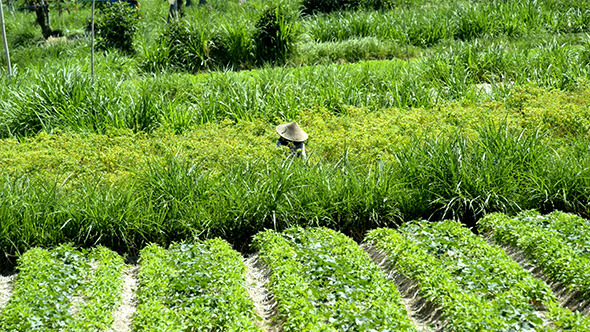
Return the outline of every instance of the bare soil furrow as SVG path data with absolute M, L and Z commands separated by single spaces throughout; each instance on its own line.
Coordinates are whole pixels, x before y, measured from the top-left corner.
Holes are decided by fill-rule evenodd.
M 246 271 L 246 284 L 248 292 L 254 303 L 255 312 L 259 318 L 257 324 L 263 331 L 276 332 L 282 331 L 281 324 L 272 319 L 277 315 L 277 304 L 272 293 L 271 293 L 267 287 L 268 281 L 269 283 L 270 270 L 266 265 L 261 262 L 258 255 L 255 254 L 245 259 Z
M 124 273 L 124 281 L 121 296 L 121 304 L 113 314 L 113 331 L 118 332 L 127 332 L 131 331 L 131 325 L 132 317 L 136 310 L 137 304 L 136 292 L 137 290 L 137 273 L 139 269 L 138 264 L 133 266 L 127 266 Z
M 562 306 L 571 310 L 579 312 L 587 316 L 590 316 L 590 300 L 584 300 L 584 296 L 579 292 L 571 291 L 565 286 L 559 282 L 552 281 L 548 276 L 544 274 L 542 268 L 531 262 L 522 251 L 517 248 L 507 245 L 500 245 L 490 237 L 485 238 L 489 243 L 500 247 L 515 261 L 535 277 L 542 280 L 550 286 L 553 292 Z
M 405 307 L 412 324 L 420 331 L 425 332 L 436 332 L 443 331 L 446 324 L 441 316 L 442 312 L 438 307 L 419 295 L 420 290 L 417 284 L 413 281 L 407 278 L 395 270 L 387 257 L 387 254 L 371 245 L 366 243 L 361 246 L 370 256 L 373 261 L 386 273 L 387 277 L 393 281 L 398 289 L 402 297 L 402 301 Z
M 3 308 L 10 299 L 13 289 L 14 281 L 16 278 L 16 274 L 10 274 L 8 275 L 0 275 L 0 310 Z

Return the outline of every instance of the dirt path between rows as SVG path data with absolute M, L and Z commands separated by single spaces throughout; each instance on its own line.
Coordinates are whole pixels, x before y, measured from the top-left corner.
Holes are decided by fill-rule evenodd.
M 137 286 L 137 273 L 139 269 L 138 264 L 133 266 L 127 266 L 124 273 L 124 281 L 121 296 L 121 304 L 113 314 L 113 331 L 118 332 L 127 332 L 131 331 L 131 327 L 132 317 L 136 310 L 137 302 L 136 296 Z
M 395 284 L 402 297 L 402 302 L 405 307 L 411 321 L 418 331 L 427 332 L 438 332 L 443 331 L 446 324 L 441 317 L 441 310 L 424 298 L 419 295 L 419 288 L 417 284 L 404 276 L 392 268 L 392 264 L 388 259 L 386 253 L 365 242 L 361 246 L 369 255 L 375 264 L 377 264 Z
M 273 321 L 273 317 L 275 317 L 277 313 L 277 304 L 272 293 L 268 290 L 267 285 L 269 281 L 270 269 L 260 261 L 258 254 L 254 254 L 244 260 L 246 267 L 246 284 L 248 292 L 254 303 L 255 312 L 259 317 L 256 323 L 263 331 L 278 332 L 282 331 L 281 324 Z
M 9 300 L 12 294 L 13 289 L 14 281 L 16 278 L 16 274 L 12 274 L 8 275 L 0 275 L 0 311 L 1 311 Z
M 574 312 L 577 311 L 587 316 L 590 316 L 590 300 L 584 300 L 583 294 L 575 291 L 569 291 L 568 288 L 559 282 L 555 282 L 549 279 L 549 277 L 543 273 L 542 268 L 531 262 L 521 250 L 511 246 L 498 244 L 490 237 L 486 237 L 486 241 L 491 244 L 498 246 L 504 250 L 510 257 L 535 277 L 545 282 L 550 287 L 562 306 L 569 309 Z

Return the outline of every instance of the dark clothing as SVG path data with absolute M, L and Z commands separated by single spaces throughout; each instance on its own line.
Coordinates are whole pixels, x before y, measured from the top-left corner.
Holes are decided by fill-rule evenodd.
M 306 157 L 305 148 L 304 142 L 293 142 L 286 140 L 282 138 L 279 138 L 276 145 L 278 147 L 282 146 L 286 146 L 290 148 L 292 154 L 296 155 L 298 157 Z

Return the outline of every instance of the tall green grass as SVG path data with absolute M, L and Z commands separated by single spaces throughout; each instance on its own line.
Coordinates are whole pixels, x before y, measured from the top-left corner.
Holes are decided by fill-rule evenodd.
M 553 0 L 460 2 L 399 1 L 391 11 L 351 11 L 307 16 L 301 20 L 303 36 L 288 67 L 263 67 L 259 70 L 234 72 L 256 62 L 252 26 L 269 1 L 209 1 L 208 5 L 185 9 L 189 28 L 208 35 L 189 40 L 194 53 L 176 55 L 187 62 L 186 68 L 169 66 L 171 40 L 158 38 L 166 28 L 166 2 L 142 2 L 136 57 L 114 52 L 97 53 L 96 78 L 89 77 L 89 40 L 85 37 L 57 43 L 39 42 L 40 30 L 31 24 L 33 14 L 20 12 L 8 15 L 9 36 L 17 72 L 9 85 L 5 73 L 0 73 L 0 137 L 18 137 L 10 144 L 24 144 L 44 131 L 54 138 L 66 131 L 94 140 L 136 132 L 126 143 L 143 135 L 156 142 L 146 147 L 145 154 L 166 154 L 152 160 L 118 165 L 106 151 L 100 162 L 88 168 L 83 157 L 76 161 L 70 177 L 28 165 L 18 172 L 7 172 L 0 180 L 0 241 L 0 265 L 12 264 L 16 255 L 32 247 L 71 242 L 84 246 L 103 244 L 122 252 L 135 253 L 149 242 L 164 244 L 188 238 L 221 236 L 245 249 L 251 235 L 265 228 L 282 229 L 296 225 L 329 226 L 359 238 L 370 228 L 394 225 L 408 220 L 454 218 L 471 225 L 483 214 L 496 211 L 510 213 L 533 208 L 546 212 L 557 209 L 589 216 L 590 168 L 587 107 L 582 105 L 572 112 L 540 98 L 538 105 L 525 102 L 537 92 L 521 93 L 521 85 L 572 91 L 589 84 L 590 46 L 584 33 L 589 31 L 590 6 L 586 0 Z M 376 130 L 364 122 L 352 137 L 319 139 L 324 156 L 305 161 L 274 158 L 255 162 L 257 154 L 239 153 L 231 159 L 220 155 L 214 148 L 203 148 L 210 159 L 184 157 L 169 150 L 193 149 L 175 135 L 200 130 L 203 123 L 250 125 L 250 120 L 270 126 L 305 115 L 328 133 L 331 125 L 351 128 L 346 122 L 327 121 L 309 111 L 320 109 L 343 118 L 356 107 L 379 115 L 397 108 L 408 125 L 395 124 L 395 131 L 373 141 L 365 137 Z M 468 104 L 491 99 L 522 115 L 505 127 L 495 124 L 461 131 L 463 115 L 449 111 L 447 101 Z M 413 107 L 440 113 L 442 105 L 446 123 L 454 123 L 458 132 L 412 137 L 415 128 L 436 117 L 421 116 Z M 66 15 L 53 26 L 77 35 L 88 16 L 88 8 Z M 255 134 L 243 138 L 238 147 L 265 143 L 268 132 L 254 124 Z M 134 173 L 123 181 L 104 179 L 112 172 Z M 370 59 L 407 58 L 412 59 L 336 64 Z M 207 52 L 217 52 L 215 65 L 198 63 L 210 59 Z M 192 75 L 182 73 L 206 68 L 217 71 Z M 497 112 L 492 103 L 480 108 L 480 112 Z M 309 63 L 325 63 L 317 67 L 297 66 Z
M 572 34 L 586 33 L 590 31 L 590 10 L 583 0 L 569 1 L 556 0 L 504 1 L 497 0 L 484 2 L 458 1 L 400 1 L 390 10 L 380 11 L 368 10 L 338 11 L 328 14 L 309 15 L 300 19 L 302 36 L 298 50 L 309 50 L 314 53 L 291 59 L 294 65 L 307 58 L 309 63 L 380 58 L 406 57 L 393 46 L 410 44 L 427 55 L 431 47 L 448 44 L 454 41 L 471 41 L 479 39 L 534 39 L 546 34 L 558 36 Z M 204 69 L 249 69 L 260 63 L 252 48 L 253 38 L 253 28 L 266 7 L 274 3 L 266 0 L 230 1 L 210 0 L 206 6 L 195 5 L 185 9 L 184 19 L 204 44 L 192 51 L 202 59 L 210 55 L 215 55 L 209 63 L 192 66 L 179 66 L 180 70 L 196 71 Z M 88 63 L 90 41 L 85 33 L 90 14 L 88 6 L 77 6 L 78 10 L 66 11 L 60 16 L 53 12 L 54 28 L 62 29 L 71 40 L 55 42 L 49 45 L 41 41 L 40 29 L 34 25 L 34 14 L 26 12 L 15 12 L 7 16 L 9 43 L 13 49 L 13 63 L 24 68 L 39 67 L 39 61 L 60 63 L 65 59 Z M 170 67 L 168 45 L 161 40 L 162 33 L 166 30 L 167 4 L 163 2 L 144 2 L 140 8 L 141 20 L 135 43 L 139 53 L 126 65 L 158 74 L 163 69 Z M 358 46 L 350 41 L 369 40 L 369 38 L 382 47 L 361 51 L 366 55 L 351 57 L 352 50 L 347 51 L 347 46 Z M 338 45 L 333 52 L 314 52 L 315 48 L 326 48 L 326 42 Z M 295 13 L 300 1 L 282 1 Z M 196 62 L 189 55 L 184 54 L 192 62 Z M 412 55 L 419 56 L 420 52 L 414 51 Z M 320 54 L 326 55 L 318 60 Z
M 304 19 L 304 29 L 311 39 L 318 42 L 341 41 L 358 37 L 375 37 L 382 40 L 395 40 L 399 42 L 407 42 L 421 46 L 429 46 L 448 39 L 469 40 L 486 36 L 491 37 L 506 36 L 516 38 L 545 32 L 554 33 L 576 33 L 589 31 L 590 12 L 587 4 L 579 1 L 568 2 L 552 0 L 496 1 L 475 2 L 465 1 L 428 3 L 397 6 L 394 10 L 384 12 L 370 11 L 349 11 L 314 15 Z
M 8 264 L 16 254 L 34 246 L 49 246 L 64 242 L 72 242 L 82 246 L 102 244 L 122 252 L 135 253 L 149 241 L 163 244 L 189 238 L 223 237 L 239 248 L 244 248 L 250 240 L 250 236 L 265 228 L 280 229 L 296 225 L 328 226 L 359 238 L 369 229 L 382 226 L 392 226 L 408 220 L 454 218 L 470 225 L 486 213 L 495 212 L 513 213 L 527 209 L 538 209 L 547 212 L 557 209 L 589 217 L 590 159 L 589 142 L 585 140 L 563 145 L 559 150 L 553 150 L 541 131 L 516 131 L 503 126 L 490 124 L 482 127 L 474 133 L 458 133 L 444 137 L 417 137 L 394 154 L 394 161 L 378 163 L 373 167 L 348 161 L 345 154 L 338 163 L 321 162 L 311 163 L 300 160 L 238 162 L 220 172 L 205 169 L 198 163 L 172 156 L 163 162 L 151 163 L 126 184 L 104 185 L 99 178 L 86 180 L 73 186 L 48 179 L 4 176 L 0 181 L 0 247 L 5 254 L 1 263 Z
M 427 58 L 408 61 L 363 62 L 350 65 L 328 65 L 294 68 L 271 68 L 255 71 L 231 72 L 215 72 L 199 76 L 164 74 L 137 78 L 133 72 L 116 72 L 98 75 L 94 83 L 86 74 L 87 68 L 74 64 L 56 71 L 50 66 L 21 75 L 13 84 L 0 87 L 0 135 L 4 137 L 32 135 L 40 131 L 67 130 L 104 133 L 109 129 L 125 128 L 149 132 L 164 125 L 181 132 L 196 124 L 227 119 L 236 120 L 260 118 L 272 122 L 294 119 L 305 108 L 324 107 L 338 112 L 345 105 L 380 109 L 394 107 L 432 107 L 440 102 L 458 100 L 475 100 L 488 97 L 478 92 L 477 84 L 488 83 L 500 95 L 509 92 L 511 86 L 534 83 L 542 87 L 572 90 L 582 85 L 588 78 L 590 66 L 588 62 L 588 46 L 559 44 L 555 38 L 539 44 L 519 46 L 508 42 L 480 41 L 456 44 L 454 48 Z M 114 53 L 103 59 L 116 63 L 120 58 Z

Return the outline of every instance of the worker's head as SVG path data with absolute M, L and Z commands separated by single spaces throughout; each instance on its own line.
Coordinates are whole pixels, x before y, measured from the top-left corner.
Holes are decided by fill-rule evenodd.
M 290 123 L 282 124 L 277 126 L 276 129 L 277 132 L 280 136 L 282 140 L 286 141 L 295 142 L 305 142 L 308 138 L 308 134 L 301 129 L 295 121 Z

